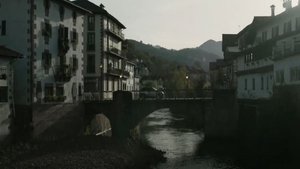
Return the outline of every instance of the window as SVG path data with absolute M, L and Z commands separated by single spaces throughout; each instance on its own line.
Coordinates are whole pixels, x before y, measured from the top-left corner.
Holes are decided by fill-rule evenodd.
M 266 86 L 267 84 L 266 88 L 268 91 L 269 87 L 269 78 L 267 76 L 266 79 L 267 83 Z
M 284 71 L 283 70 L 279 70 L 277 71 L 276 72 L 276 82 L 281 84 L 284 83 L 285 79 L 284 78 Z
M 292 28 L 291 25 L 291 21 L 287 21 L 289 22 L 284 23 L 284 33 L 288 33 L 292 31 L 291 28 Z
M 53 96 L 54 94 L 53 84 L 48 83 L 50 84 L 45 84 L 45 97 Z
M 272 38 L 274 38 L 278 36 L 279 34 L 279 26 L 276 26 L 272 28 Z
M 262 32 L 262 41 L 266 41 L 267 39 L 267 31 L 263 31 L 265 32 Z
M 252 81 L 252 88 L 254 91 L 256 87 L 255 86 L 255 78 L 253 78 Z
M 78 34 L 74 28 L 71 35 L 71 42 L 73 43 L 77 43 L 78 41 Z
M 87 45 L 87 50 L 93 51 L 94 49 L 95 51 L 95 33 L 88 33 L 88 37 L 87 42 L 88 40 Z
M 68 27 L 64 27 L 64 39 L 67 40 L 69 39 L 69 32 Z
M 247 80 L 246 78 L 244 82 L 245 90 L 247 90 Z
M 77 55 L 73 55 L 73 56 L 74 57 L 70 58 L 70 62 L 72 69 L 73 73 L 75 73 L 78 68 L 78 60 L 76 56 Z
M 300 17 L 297 17 L 296 20 L 296 30 L 300 30 Z
M 7 21 L 3 20 L 1 26 L 1 35 L 6 35 L 6 22 Z
M 95 55 L 89 54 L 87 58 L 87 73 L 95 73 Z
M 264 88 L 264 79 L 262 75 L 261 80 L 261 90 L 265 89 Z
M 45 69 L 49 69 L 51 66 L 52 62 L 51 53 L 49 53 L 49 50 L 45 50 L 42 54 L 42 62 Z
M 300 66 L 296 67 L 294 67 L 290 68 L 290 80 L 291 82 L 300 81 Z
M 44 0 L 45 14 L 45 16 L 49 16 L 50 2 L 50 0 Z
M 94 16 L 88 16 L 88 30 L 91 31 L 95 30 L 95 20 Z
M 59 8 L 59 12 L 61 21 L 65 20 L 64 19 L 65 10 L 63 6 L 60 6 Z
M 42 35 L 44 36 L 45 44 L 49 44 L 49 39 L 52 35 L 52 27 L 50 23 L 49 24 L 49 20 L 45 20 L 44 24 L 43 22 L 42 25 Z
M 8 102 L 8 87 L 6 86 L 0 86 L 0 102 Z
M 300 53 L 300 38 L 299 37 L 295 39 L 294 40 L 294 52 L 296 53 Z
M 60 86 L 56 86 L 56 96 L 64 96 L 64 89 L 63 85 L 58 85 Z
M 72 15 L 73 21 L 73 25 L 76 26 L 77 16 L 77 15 L 76 11 L 73 11 Z

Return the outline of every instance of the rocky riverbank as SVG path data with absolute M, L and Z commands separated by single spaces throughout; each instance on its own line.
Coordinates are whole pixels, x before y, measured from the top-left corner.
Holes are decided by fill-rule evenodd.
M 0 151 L 0 168 L 4 169 L 8 169 L 12 168 L 17 169 L 62 169 L 127 169 L 147 169 L 159 162 L 164 161 L 163 152 L 155 149 L 143 143 L 129 139 L 121 142 L 114 141 L 113 139 L 105 137 L 87 136 L 84 136 L 75 138 L 54 141 L 40 142 L 36 141 L 28 143 L 20 143 L 13 145 L 2 147 Z

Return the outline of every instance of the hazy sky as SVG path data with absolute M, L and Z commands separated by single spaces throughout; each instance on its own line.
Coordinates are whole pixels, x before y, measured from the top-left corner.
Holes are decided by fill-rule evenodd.
M 128 28 L 124 30 L 126 38 L 162 46 L 168 48 L 178 49 L 198 46 L 206 41 L 210 39 L 221 40 L 223 33 L 237 33 L 251 22 L 252 22 L 253 16 L 269 16 L 271 13 L 270 7 L 273 3 L 276 7 L 276 14 L 277 14 L 283 11 L 282 2 L 284 0 L 89 0 L 98 5 L 103 2 L 106 10 L 114 16 Z M 298 4 L 298 0 L 293 0 L 294 5 Z

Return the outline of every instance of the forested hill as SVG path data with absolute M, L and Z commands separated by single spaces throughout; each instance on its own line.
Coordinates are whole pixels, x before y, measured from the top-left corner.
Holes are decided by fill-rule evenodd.
M 186 65 L 192 67 L 201 67 L 203 70 L 208 71 L 209 67 L 209 62 L 211 62 L 221 58 L 221 56 L 216 55 L 203 50 L 204 49 L 199 47 L 193 48 L 188 48 L 180 50 L 175 50 L 163 48 L 159 46 L 155 46 L 148 44 L 144 44 L 144 43 L 133 40 L 128 40 L 129 49 L 128 54 L 129 59 L 135 59 L 136 57 L 140 57 L 141 55 L 145 56 L 142 58 L 149 57 L 154 57 L 168 61 L 175 62 L 179 64 L 180 65 Z

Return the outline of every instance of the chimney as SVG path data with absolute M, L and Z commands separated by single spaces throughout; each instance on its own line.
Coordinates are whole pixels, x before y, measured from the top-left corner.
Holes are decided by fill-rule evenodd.
M 99 5 L 102 9 L 106 7 L 101 3 L 101 4 Z
M 271 5 L 271 15 L 272 17 L 275 16 L 275 5 Z M 299 0 L 299 1 L 300 1 L 300 0 Z

